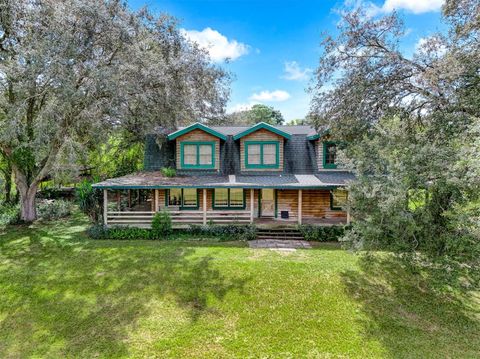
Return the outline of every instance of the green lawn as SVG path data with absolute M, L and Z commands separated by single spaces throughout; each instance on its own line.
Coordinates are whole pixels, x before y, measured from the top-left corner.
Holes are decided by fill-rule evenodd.
M 377 255 L 367 260 L 331 245 L 288 253 L 250 249 L 243 243 L 160 241 L 91 241 L 84 236 L 85 220 L 77 215 L 72 219 L 47 225 L 37 224 L 31 227 L 10 227 L 0 231 L 0 358 L 46 357 L 53 358 L 76 357 L 158 357 L 217 358 L 221 357 L 308 358 L 480 358 L 480 322 L 478 297 L 445 296 L 434 292 L 420 276 L 412 276 L 388 255 Z

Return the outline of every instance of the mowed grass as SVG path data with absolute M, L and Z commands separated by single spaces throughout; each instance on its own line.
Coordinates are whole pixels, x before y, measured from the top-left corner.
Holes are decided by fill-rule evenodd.
M 480 358 L 480 325 L 478 296 L 448 296 L 435 292 L 422 276 L 410 274 L 388 254 L 378 254 L 367 259 L 340 249 L 334 245 L 321 245 L 311 250 L 301 250 L 291 253 L 249 249 L 244 242 L 128 241 L 91 241 L 83 233 L 87 224 L 82 216 L 76 215 L 70 219 L 49 224 L 38 224 L 28 227 L 9 227 L 0 231 L 0 358 L 48 357 L 128 358 L 227 358 L 231 357 L 300 358 Z

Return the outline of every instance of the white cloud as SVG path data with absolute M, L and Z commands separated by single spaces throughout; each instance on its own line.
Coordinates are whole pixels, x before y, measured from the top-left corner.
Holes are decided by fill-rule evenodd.
M 250 100 L 257 101 L 278 102 L 286 101 L 286 100 L 290 98 L 290 94 L 288 92 L 281 90 L 277 90 L 273 91 L 262 91 L 259 93 L 254 93 L 250 98 Z
M 221 62 L 228 59 L 233 61 L 243 55 L 246 55 L 249 51 L 249 46 L 236 40 L 228 38 L 217 31 L 207 27 L 201 31 L 181 29 L 182 34 L 188 39 L 197 43 L 200 47 L 205 49 L 209 52 L 211 59 L 215 62 Z
M 285 62 L 284 67 L 284 75 L 281 77 L 287 80 L 295 80 L 300 81 L 308 79 L 309 75 L 312 71 L 310 68 L 306 68 L 302 69 L 299 64 L 295 61 L 290 61 L 292 62 Z
M 394 10 L 406 10 L 411 12 L 417 14 L 440 10 L 445 0 L 385 0 L 384 4 L 380 7 L 379 7 L 371 3 L 371 8 L 368 15 L 374 15 L 380 13 L 388 13 Z

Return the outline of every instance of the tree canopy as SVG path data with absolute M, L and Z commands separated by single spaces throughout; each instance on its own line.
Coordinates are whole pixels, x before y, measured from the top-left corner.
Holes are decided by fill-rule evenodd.
M 215 125 L 252 125 L 260 122 L 264 122 L 273 125 L 280 125 L 284 123 L 284 118 L 280 111 L 273 108 L 273 107 L 262 104 L 254 104 L 250 109 L 239 111 L 237 111 L 227 115 L 223 118 L 219 118 L 210 120 L 208 124 Z
M 210 119 L 222 116 L 229 92 L 229 75 L 209 61 L 207 53 L 185 39 L 180 33 L 175 19 L 166 15 L 154 16 L 145 9 L 134 13 L 119 1 L 69 0 L 48 0 L 37 2 L 26 0 L 7 0 L 0 2 L 0 148 L 12 167 L 21 199 L 22 219 L 29 221 L 35 219 L 35 195 L 38 184 L 45 176 L 72 163 L 75 155 L 106 140 L 110 131 L 120 128 L 139 137 L 156 125 L 169 127 L 196 119 Z
M 443 8 L 443 15 L 449 26 L 449 32 L 433 34 L 421 42 L 411 57 L 404 55 L 400 49 L 400 42 L 406 30 L 398 13 L 380 17 L 369 16 L 365 8 L 361 6 L 343 13 L 336 36 L 326 36 L 323 41 L 323 51 L 316 73 L 316 82 L 313 89 L 312 116 L 319 128 L 329 128 L 332 135 L 347 145 L 341 155 L 342 161 L 356 172 L 358 179 L 351 187 L 350 203 L 355 221 L 349 239 L 357 246 L 364 248 L 390 248 L 406 253 L 422 252 L 439 258 L 446 255 L 472 263 L 476 261 L 480 252 L 480 180 L 478 146 L 480 119 L 480 69 L 479 22 L 480 4 L 473 0 L 447 0 Z

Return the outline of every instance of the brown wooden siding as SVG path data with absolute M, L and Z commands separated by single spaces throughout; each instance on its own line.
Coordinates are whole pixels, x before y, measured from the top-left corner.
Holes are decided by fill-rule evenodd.
M 240 139 L 240 157 L 241 171 L 278 171 L 283 171 L 284 163 L 284 149 L 283 151 L 284 143 L 284 138 L 281 136 L 269 131 L 264 129 L 260 129 Z M 279 168 L 265 168 L 245 169 L 245 141 L 279 141 Z
M 302 218 L 346 218 L 346 212 L 341 210 L 332 210 L 330 207 L 330 190 L 303 190 L 302 197 Z M 278 214 L 280 217 L 280 211 L 284 210 L 288 210 L 291 218 L 298 218 L 298 190 L 277 190 L 277 202 Z
M 198 129 L 194 130 L 181 136 L 176 139 L 176 169 L 182 169 L 181 162 L 181 154 L 180 147 L 181 149 L 180 143 L 186 141 L 200 142 L 201 141 L 215 142 L 215 165 L 214 169 L 219 171 L 220 165 L 220 139 L 210 134 Z

